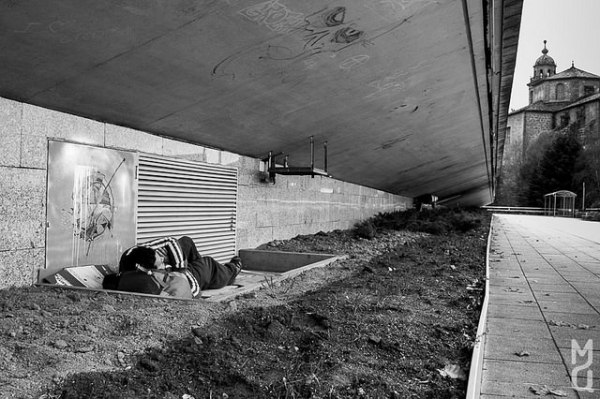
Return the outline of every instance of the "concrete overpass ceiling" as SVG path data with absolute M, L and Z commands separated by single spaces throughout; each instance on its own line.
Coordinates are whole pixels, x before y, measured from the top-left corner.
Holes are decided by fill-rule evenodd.
M 495 118 L 506 112 L 501 90 L 494 85 L 491 54 L 506 43 L 489 38 L 502 33 L 503 20 L 498 10 L 513 6 L 512 49 L 502 54 L 510 92 L 519 25 L 513 22 L 520 17 L 521 0 L 483 2 L 475 0 L 339 0 L 270 1 L 122 0 L 0 1 L 0 96 L 103 121 L 263 159 L 269 151 L 289 153 L 291 165 L 306 166 L 309 161 L 309 136 L 315 136 L 317 167 L 323 167 L 321 144 L 328 140 L 328 171 L 334 178 L 410 197 L 431 192 L 443 198 L 468 198 L 469 206 L 491 202 L 493 161 L 491 145 Z

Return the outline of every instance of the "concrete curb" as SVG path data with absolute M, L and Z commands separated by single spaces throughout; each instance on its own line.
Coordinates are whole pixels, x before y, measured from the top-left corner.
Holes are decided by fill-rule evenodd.
M 476 399 L 480 397 L 483 366 L 483 358 L 485 345 L 487 316 L 489 299 L 489 259 L 491 239 L 493 232 L 493 223 L 494 215 L 490 223 L 490 229 L 488 234 L 486 256 L 485 266 L 486 270 L 485 281 L 485 292 L 475 341 L 472 355 L 468 382 L 466 399 Z

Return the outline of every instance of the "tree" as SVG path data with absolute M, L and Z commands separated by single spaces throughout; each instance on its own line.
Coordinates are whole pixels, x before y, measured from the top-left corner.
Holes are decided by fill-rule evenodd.
M 558 134 L 554 131 L 539 135 L 536 139 L 531 141 L 526 151 L 516 177 L 517 186 L 516 193 L 516 201 L 519 206 L 543 206 L 543 195 L 537 202 L 537 192 L 544 189 L 540 186 L 540 168 L 545 155 L 552 146 Z
M 578 160 L 578 172 L 575 177 L 578 186 L 582 187 L 584 182 L 586 186 L 585 201 L 585 207 L 600 207 L 600 137 L 595 134 L 591 134 L 587 137 L 585 147 L 583 147 Z
M 527 198 L 527 202 L 534 206 L 543 206 L 543 199 L 545 194 L 560 190 L 578 191 L 578 189 L 575 177 L 581 164 L 578 160 L 582 147 L 576 136 L 576 129 L 571 129 L 569 132 L 556 135 L 550 146 L 543 153 L 536 168 L 535 167 L 529 177 L 529 188 Z
M 528 147 L 523 151 L 519 150 L 523 143 L 519 142 L 510 145 L 506 150 L 506 154 L 504 159 L 499 178 L 496 196 L 496 203 L 499 205 L 514 206 L 533 206 L 528 199 L 530 187 L 530 183 L 537 172 L 540 161 L 543 155 L 554 139 L 556 134 L 555 132 L 549 132 L 540 135 L 529 143 Z
M 498 179 L 494 203 L 497 205 L 512 206 L 518 206 L 519 204 L 517 200 L 519 188 L 517 179 L 519 171 L 522 166 L 522 157 L 518 147 L 513 145 L 505 150 L 506 155 L 503 160 Z

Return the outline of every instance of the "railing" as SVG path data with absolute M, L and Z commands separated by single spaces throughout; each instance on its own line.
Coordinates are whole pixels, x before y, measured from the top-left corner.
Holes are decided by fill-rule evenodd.
M 586 220 L 600 221 L 600 208 L 586 208 L 585 210 L 547 209 L 539 207 L 529 207 L 507 206 L 484 206 L 481 208 L 491 212 L 497 213 L 541 215 L 552 216 L 563 216 L 579 218 Z
M 541 207 L 529 207 L 507 206 L 483 206 L 482 208 L 488 211 L 498 213 L 526 214 L 543 215 L 545 214 L 545 209 Z
M 580 210 L 576 211 L 576 217 L 580 218 L 584 220 L 595 221 L 600 221 L 600 208 L 587 208 L 584 210 Z

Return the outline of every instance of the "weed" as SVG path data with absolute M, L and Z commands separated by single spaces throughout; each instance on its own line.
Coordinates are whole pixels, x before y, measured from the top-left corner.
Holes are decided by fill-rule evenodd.
M 480 216 L 471 212 L 464 211 L 460 211 L 453 214 L 450 220 L 455 230 L 462 232 L 466 232 L 474 229 L 479 227 L 482 221 Z
M 268 277 L 264 277 L 263 287 L 266 287 L 267 295 L 272 298 L 276 297 L 278 292 L 284 295 L 287 294 L 295 287 L 297 279 L 298 278 L 302 279 L 302 275 L 300 275 L 296 278 L 287 280 L 282 282 L 278 284 L 273 278 L 272 276 Z
M 356 235 L 361 238 L 369 239 L 369 240 L 374 238 L 376 234 L 377 230 L 375 225 L 371 219 L 365 221 L 357 223 L 354 230 Z
M 268 290 L 267 295 L 271 297 L 271 298 L 275 298 L 276 296 L 276 283 L 273 279 L 273 277 L 271 277 L 267 278 L 265 275 L 264 279 L 264 283 L 263 286 L 266 286 L 267 292 Z

